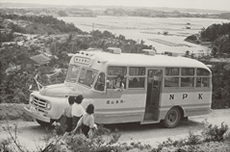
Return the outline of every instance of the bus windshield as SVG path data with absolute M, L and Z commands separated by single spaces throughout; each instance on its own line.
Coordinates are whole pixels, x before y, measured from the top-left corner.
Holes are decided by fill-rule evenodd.
M 82 68 L 80 73 L 80 77 L 78 81 L 79 83 L 87 86 L 92 87 L 94 81 L 98 72 L 90 69 Z
M 67 72 L 66 81 L 72 82 L 76 82 L 77 80 L 78 75 L 80 70 L 80 66 L 75 65 L 71 64 L 73 65 L 70 65 Z

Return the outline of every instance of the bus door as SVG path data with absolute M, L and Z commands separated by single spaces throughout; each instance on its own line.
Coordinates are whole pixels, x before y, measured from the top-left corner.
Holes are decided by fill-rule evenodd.
M 159 114 L 159 108 L 158 110 L 160 95 L 162 80 L 163 70 L 161 69 L 148 69 L 148 73 L 147 82 L 148 80 L 147 89 L 146 100 L 145 115 L 144 120 L 158 120 Z

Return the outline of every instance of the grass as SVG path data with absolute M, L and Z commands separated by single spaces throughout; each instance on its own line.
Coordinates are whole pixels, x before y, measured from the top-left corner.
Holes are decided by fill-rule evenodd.
M 94 138 L 87 138 L 81 134 L 72 134 L 67 137 L 63 142 L 59 142 L 62 135 L 57 135 L 57 127 L 52 127 L 50 131 L 54 134 L 45 139 L 47 144 L 43 147 L 41 147 L 37 150 L 38 152 L 61 151 L 77 151 L 81 152 L 85 151 L 92 152 L 136 152 L 140 151 L 145 152 L 185 152 L 189 151 L 194 152 L 213 152 L 217 151 L 226 152 L 230 151 L 230 134 L 228 126 L 222 122 L 220 126 L 210 124 L 204 121 L 204 127 L 201 134 L 196 134 L 190 131 L 186 138 L 178 140 L 173 140 L 169 138 L 165 141 L 159 144 L 157 148 L 153 148 L 149 145 L 144 144 L 141 142 L 131 142 L 130 144 L 124 143 L 119 143 L 120 134 L 118 132 L 114 132 L 100 125 L 99 128 L 96 132 Z M 17 133 L 17 126 L 15 125 L 13 130 L 9 125 L 3 128 L 10 136 L 10 138 L 0 141 L 0 150 L 4 152 L 9 151 L 18 151 L 20 152 L 29 150 L 22 146 L 18 140 Z

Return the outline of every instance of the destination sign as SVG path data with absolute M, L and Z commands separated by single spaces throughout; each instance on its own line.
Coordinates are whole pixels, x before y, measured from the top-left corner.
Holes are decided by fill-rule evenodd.
M 90 59 L 82 57 L 75 57 L 74 60 L 75 63 L 83 64 L 88 65 L 90 64 Z

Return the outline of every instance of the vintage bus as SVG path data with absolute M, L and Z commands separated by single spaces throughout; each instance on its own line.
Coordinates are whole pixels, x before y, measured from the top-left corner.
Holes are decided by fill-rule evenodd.
M 158 55 L 149 51 L 143 54 L 138 54 L 124 53 L 118 48 L 108 48 L 109 51 L 103 51 L 99 49 L 81 51 L 71 57 L 65 81 L 63 84 L 52 85 L 43 87 L 38 91 L 31 93 L 30 98 L 30 108 L 25 108 L 26 113 L 38 121 L 41 125 L 46 124 L 50 124 L 54 121 L 60 118 L 65 108 L 68 104 L 67 100 L 70 95 L 76 96 L 81 94 L 85 97 L 82 103 L 84 109 L 88 104 L 93 103 L 95 107 L 95 111 L 94 115 L 96 123 L 101 124 L 110 124 L 134 122 L 139 122 L 142 124 L 150 124 L 162 122 L 167 127 L 173 127 L 177 126 L 181 119 L 191 116 L 209 114 L 211 110 L 212 88 L 212 74 L 209 68 L 204 64 L 196 60 L 178 56 Z M 111 83 L 119 74 L 123 76 L 124 89 L 114 89 Z

